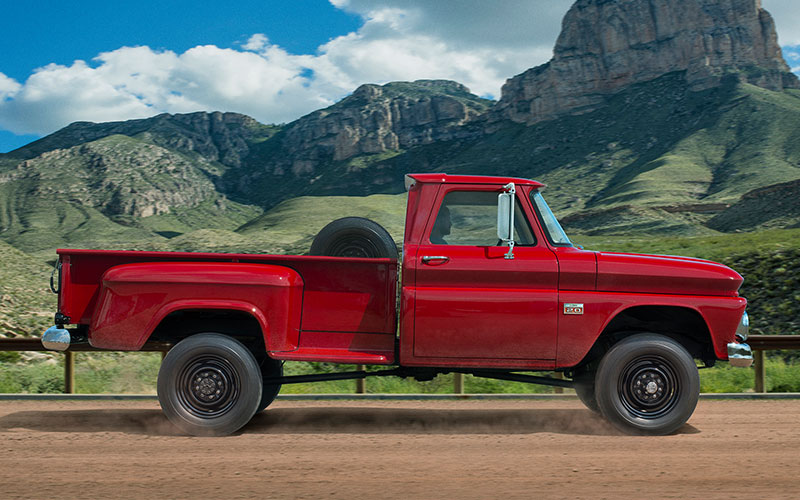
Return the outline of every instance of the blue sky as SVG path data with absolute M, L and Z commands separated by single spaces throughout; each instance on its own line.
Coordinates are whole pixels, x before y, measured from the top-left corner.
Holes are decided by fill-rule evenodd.
M 212 2 L 199 0 L 118 2 L 45 0 L 34 3 L 6 2 L 0 24 L 0 152 L 6 152 L 76 121 L 114 121 L 169 113 L 217 110 L 243 112 L 267 124 L 287 122 L 339 100 L 361 84 L 424 78 L 445 78 L 460 81 L 482 96 L 497 97 L 505 79 L 550 59 L 563 16 L 573 0 L 318 0 Z M 789 65 L 800 68 L 800 4 L 795 0 L 762 0 L 775 19 Z
M 195 46 L 210 44 L 229 48 L 245 41 L 255 33 L 266 33 L 273 42 L 294 53 L 314 53 L 318 47 L 333 38 L 358 29 L 363 23 L 358 15 L 341 10 L 324 0 L 296 0 L 276 2 L 253 1 L 217 2 L 206 1 L 132 2 L 87 1 L 69 2 L 49 0 L 36 2 L 35 13 L 28 2 L 8 2 L 4 5 L 0 33 L 0 47 L 4 55 L 0 71 L 19 81 L 24 81 L 34 69 L 52 63 L 67 65 L 77 59 L 90 60 L 101 52 L 110 51 L 126 46 L 146 45 L 154 49 L 169 49 L 181 53 Z

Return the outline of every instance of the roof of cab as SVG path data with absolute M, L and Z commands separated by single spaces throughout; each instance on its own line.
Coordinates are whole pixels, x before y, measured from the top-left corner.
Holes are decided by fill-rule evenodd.
M 424 173 L 422 174 L 406 174 L 406 181 L 410 178 L 421 183 L 448 183 L 471 184 L 506 184 L 512 182 L 518 185 L 530 185 L 540 189 L 546 185 L 537 181 L 521 178 L 493 176 L 465 175 L 450 175 L 442 173 Z

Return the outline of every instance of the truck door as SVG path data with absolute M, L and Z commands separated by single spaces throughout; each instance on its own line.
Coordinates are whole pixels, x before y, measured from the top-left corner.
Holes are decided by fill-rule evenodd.
M 556 351 L 558 265 L 555 255 L 542 241 L 538 242 L 529 220 L 532 211 L 525 196 L 518 196 L 516 202 L 514 259 L 505 259 L 508 248 L 498 241 L 496 228 L 497 214 L 497 198 L 501 187 L 445 184 L 438 202 L 428 223 L 414 262 L 416 275 L 413 353 L 415 358 L 461 358 L 469 364 L 491 366 L 493 360 L 554 360 Z

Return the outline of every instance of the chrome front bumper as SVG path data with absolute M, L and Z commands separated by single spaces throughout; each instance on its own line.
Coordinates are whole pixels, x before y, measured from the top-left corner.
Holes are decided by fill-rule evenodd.
M 728 357 L 731 366 L 748 368 L 753 362 L 753 355 L 752 350 L 748 344 L 744 343 L 737 343 L 736 342 L 727 344 Z

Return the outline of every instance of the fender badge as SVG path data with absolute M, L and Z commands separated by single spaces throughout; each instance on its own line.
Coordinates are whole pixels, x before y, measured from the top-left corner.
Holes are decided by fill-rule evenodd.
M 584 304 L 580 303 L 564 303 L 564 308 L 563 310 L 565 315 L 584 315 Z

